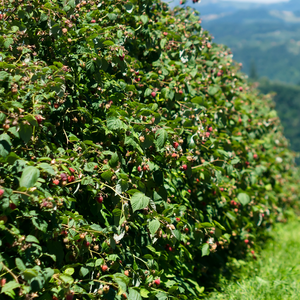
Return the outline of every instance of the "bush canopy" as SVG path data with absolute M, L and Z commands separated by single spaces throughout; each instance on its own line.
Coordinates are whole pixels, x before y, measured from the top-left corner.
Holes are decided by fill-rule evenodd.
M 259 242 L 273 222 L 285 219 L 287 209 L 296 206 L 297 190 L 293 153 L 288 149 L 279 120 L 269 97 L 263 97 L 249 87 L 228 49 L 212 43 L 210 34 L 202 29 L 198 16 L 193 10 L 176 7 L 172 12 L 165 3 L 154 0 L 107 1 L 9 0 L 0 10 L 0 153 L 0 275 L 1 295 L 6 299 L 129 299 L 133 300 L 200 299 L 206 291 L 205 287 L 217 280 L 218 270 L 231 258 L 252 257 L 259 248 Z

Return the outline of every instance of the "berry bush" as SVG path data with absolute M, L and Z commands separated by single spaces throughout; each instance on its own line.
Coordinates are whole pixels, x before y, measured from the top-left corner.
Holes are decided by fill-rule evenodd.
M 216 280 L 217 271 L 229 258 L 253 257 L 272 222 L 286 219 L 286 211 L 296 206 L 298 194 L 293 154 L 290 150 L 270 98 L 261 96 L 248 85 L 237 64 L 233 63 L 231 52 L 223 46 L 212 43 L 210 35 L 202 29 L 199 18 L 193 10 L 176 7 L 172 12 L 166 4 L 157 0 L 104 1 L 50 0 L 9 0 L 0 9 L 0 225 L 0 286 L 2 299 L 158 299 L 199 299 L 205 294 L 205 286 Z

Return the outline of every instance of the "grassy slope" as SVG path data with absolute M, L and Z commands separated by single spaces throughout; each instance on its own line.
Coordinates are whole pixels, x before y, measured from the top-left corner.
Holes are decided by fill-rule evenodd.
M 294 221 L 288 224 L 279 225 L 272 235 L 273 239 L 267 245 L 256 262 L 251 263 L 244 267 L 241 273 L 240 279 L 236 281 L 230 281 L 224 280 L 223 285 L 223 292 L 214 293 L 208 298 L 209 300 L 224 299 L 229 300 L 233 299 L 252 300 L 276 300 L 299 299 L 300 289 L 300 226 L 299 221 Z

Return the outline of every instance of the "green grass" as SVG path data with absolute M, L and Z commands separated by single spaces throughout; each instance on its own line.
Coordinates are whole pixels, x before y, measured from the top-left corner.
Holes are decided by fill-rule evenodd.
M 232 299 L 251 300 L 283 300 L 292 299 L 290 300 L 300 299 L 300 221 L 292 221 L 287 224 L 280 224 L 272 234 L 273 239 L 269 241 L 267 245 L 255 262 L 248 264 L 242 268 L 239 278 L 237 281 L 223 279 L 222 286 L 222 292 L 214 292 L 208 300 Z

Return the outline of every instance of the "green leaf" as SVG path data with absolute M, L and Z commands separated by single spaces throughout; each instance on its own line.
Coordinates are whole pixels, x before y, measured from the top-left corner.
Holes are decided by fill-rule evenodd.
M 141 288 L 140 291 L 141 296 L 144 298 L 148 298 L 150 296 L 148 296 L 150 292 L 146 289 L 145 288 Z
M 134 194 L 133 195 L 131 198 L 131 204 L 133 211 L 134 212 L 138 210 L 146 208 L 148 206 L 150 199 L 150 198 L 145 195 L 145 194 L 141 192 L 138 192 Z
M 1 293 L 6 293 L 15 289 L 21 286 L 20 285 L 20 284 L 14 281 L 10 281 L 6 283 L 2 288 Z
M 31 218 L 33 225 L 39 230 L 45 233 L 46 233 L 48 225 L 48 224 L 45 220 L 38 218 Z
M 84 170 L 88 172 L 92 172 L 96 169 L 94 168 L 99 164 L 92 162 L 88 162 L 90 163 L 86 163 L 84 167 Z
M 242 205 L 247 205 L 250 201 L 250 196 L 249 198 L 248 194 L 244 193 L 239 193 L 237 197 L 239 201 Z
M 194 97 L 191 101 L 193 103 L 199 104 L 203 104 L 205 99 L 206 98 L 199 96 Z
M 82 266 L 80 269 L 79 274 L 80 276 L 84 277 L 89 273 L 89 269 L 85 267 Z
M 132 288 L 129 288 L 129 295 L 128 299 L 131 300 L 142 300 L 142 298 L 139 292 Z
M 161 39 L 160 44 L 160 46 L 163 50 L 164 48 L 167 43 L 167 39 Z
M 71 276 L 64 274 L 60 274 L 59 278 L 65 283 L 67 284 L 71 284 L 75 281 L 74 280 Z
M 53 176 L 57 175 L 56 174 L 52 166 L 46 163 L 41 163 L 36 166 L 40 168 L 43 170 L 43 171 Z
M 154 235 L 159 228 L 160 226 L 160 222 L 156 219 L 155 219 L 151 221 L 148 226 L 149 230 L 152 235 Z
M 20 181 L 20 187 L 25 187 L 29 188 L 34 186 L 34 185 L 37 181 L 40 175 L 40 171 L 35 167 L 31 166 L 28 166 L 24 168 Z
M 208 94 L 211 96 L 215 95 L 219 90 L 219 87 L 217 86 L 210 86 L 208 89 Z
M 210 254 L 209 245 L 210 244 L 206 243 L 202 246 L 202 258 L 204 256 L 208 256 Z
M 117 19 L 117 15 L 113 13 L 110 13 L 107 15 L 109 19 L 113 21 Z
M 27 243 L 35 243 L 39 244 L 39 240 L 34 236 L 30 235 L 28 235 L 25 240 Z
M 37 270 L 35 269 L 31 269 L 33 268 L 24 270 L 22 274 L 25 280 L 28 281 L 35 277 L 37 277 L 39 274 Z
M 163 148 L 167 139 L 168 135 L 167 131 L 164 129 L 160 129 L 156 131 L 156 139 L 157 145 L 159 149 Z
M 113 275 L 114 282 L 115 281 L 118 285 L 120 294 L 126 292 L 128 284 L 129 284 L 130 279 L 124 274 L 120 273 L 117 273 Z
M 26 267 L 21 259 L 17 257 L 15 260 L 15 263 L 18 269 L 22 272 L 26 270 Z
M 141 15 L 140 17 L 144 25 L 145 24 L 148 22 L 148 16 L 146 15 Z
M 4 71 L 0 71 L 0 82 L 3 81 L 4 81 L 9 77 L 9 73 L 8 73 Z
M 4 43 L 4 47 L 6 48 L 10 48 L 8 47 L 14 43 L 12 42 L 14 42 L 12 38 L 7 38 Z
M 9 135 L 5 133 L 4 132 L 1 136 L 0 134 L 0 157 L 1 155 L 4 159 L 10 152 L 11 150 L 11 146 L 12 144 Z
M 119 159 L 118 155 L 117 153 L 113 153 L 110 160 L 109 161 L 109 165 L 113 168 L 114 168 L 118 165 Z
M 19 134 L 21 138 L 25 143 L 26 145 L 29 142 L 32 136 L 32 126 L 27 124 L 21 123 L 20 126 Z
M 109 118 L 107 121 L 107 128 L 110 130 L 115 131 L 113 130 L 127 129 L 127 128 L 126 124 L 119 119 L 117 118 Z

